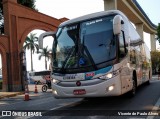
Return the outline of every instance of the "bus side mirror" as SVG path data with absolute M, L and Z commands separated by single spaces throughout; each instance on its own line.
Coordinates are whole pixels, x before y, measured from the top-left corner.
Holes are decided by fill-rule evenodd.
M 113 20 L 113 31 L 114 35 L 117 35 L 121 33 L 121 25 L 124 24 L 122 17 L 120 15 L 116 15 Z
M 38 39 L 39 49 L 43 49 L 43 39 L 48 36 L 53 36 L 54 37 L 55 36 L 55 32 L 45 32 L 41 34 Z

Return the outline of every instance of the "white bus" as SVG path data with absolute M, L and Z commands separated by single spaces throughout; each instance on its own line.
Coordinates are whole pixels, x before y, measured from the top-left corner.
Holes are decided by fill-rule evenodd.
M 128 92 L 132 95 L 135 95 L 136 89 L 137 87 L 145 82 L 149 84 L 151 77 L 151 66 L 150 53 L 148 49 L 145 44 L 128 19 L 123 13 L 117 10 L 110 10 L 91 14 L 76 18 L 65 22 L 60 25 L 56 33 L 52 32 L 47 32 L 40 35 L 39 40 L 39 45 L 41 49 L 43 46 L 43 38 L 47 36 L 54 36 L 53 47 L 52 70 L 51 77 L 53 78 L 52 83 L 53 95 L 57 98 L 82 97 L 93 97 L 114 96 L 118 96 Z

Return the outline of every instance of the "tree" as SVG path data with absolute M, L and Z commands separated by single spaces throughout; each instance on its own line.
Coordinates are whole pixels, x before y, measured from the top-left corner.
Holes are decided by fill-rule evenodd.
M 44 48 L 40 51 L 39 50 L 40 56 L 39 54 L 39 59 L 40 61 L 42 57 L 45 57 L 45 68 L 47 71 L 47 60 L 48 58 L 48 62 L 51 57 L 51 53 L 50 55 L 51 50 L 47 48 L 49 47 L 48 46 Z
M 38 37 L 36 37 L 36 34 L 30 33 L 29 38 L 27 35 L 25 43 L 26 44 L 22 47 L 25 49 L 30 49 L 31 55 L 31 71 L 33 71 L 33 65 L 32 52 L 34 55 L 35 50 L 37 50 L 38 52 L 39 48 L 39 47 L 37 43 L 36 42 L 38 41 Z
M 160 24 L 159 22 L 157 29 L 157 39 L 159 42 L 160 45 Z
M 17 0 L 17 3 L 30 8 L 36 10 L 37 10 L 35 4 L 36 1 L 34 0 Z M 2 0 L 0 0 L 0 29 L 1 33 L 4 33 L 4 23 L 3 10 Z
M 36 0 L 17 0 L 18 3 L 24 6 L 28 7 L 32 9 L 37 10 L 35 4 Z
M 160 52 L 158 51 L 151 51 L 151 56 L 152 66 L 152 70 L 154 74 L 158 71 L 157 70 L 160 66 Z

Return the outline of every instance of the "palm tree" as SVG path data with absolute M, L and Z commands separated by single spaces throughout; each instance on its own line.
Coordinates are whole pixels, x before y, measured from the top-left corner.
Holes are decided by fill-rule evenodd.
M 39 59 L 40 61 L 42 57 L 45 57 L 45 68 L 47 71 L 47 58 L 49 62 L 49 59 L 51 59 L 51 52 L 50 54 L 51 50 L 47 48 L 49 47 L 47 46 L 40 51 L 38 52 L 42 54 L 39 55 Z
M 37 43 L 36 42 L 38 41 L 38 37 L 36 37 L 36 33 L 34 34 L 35 33 L 30 33 L 29 38 L 27 35 L 26 39 L 25 44 L 23 48 L 26 49 L 30 49 L 31 55 L 31 71 L 33 71 L 33 65 L 32 52 L 34 55 L 35 50 L 37 50 L 38 52 L 39 48 L 39 47 Z

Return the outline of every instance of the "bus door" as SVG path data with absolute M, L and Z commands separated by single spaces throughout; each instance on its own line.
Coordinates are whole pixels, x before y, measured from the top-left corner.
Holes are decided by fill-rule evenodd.
M 127 64 L 128 64 L 129 60 L 127 53 L 128 52 L 127 47 L 129 46 L 126 46 L 125 40 L 125 36 L 124 31 L 120 31 L 122 32 L 119 34 L 119 62 L 121 63 L 119 63 L 121 67 L 121 71 L 120 76 L 121 84 L 122 94 L 130 90 L 131 88 L 130 74 L 130 70 Z

